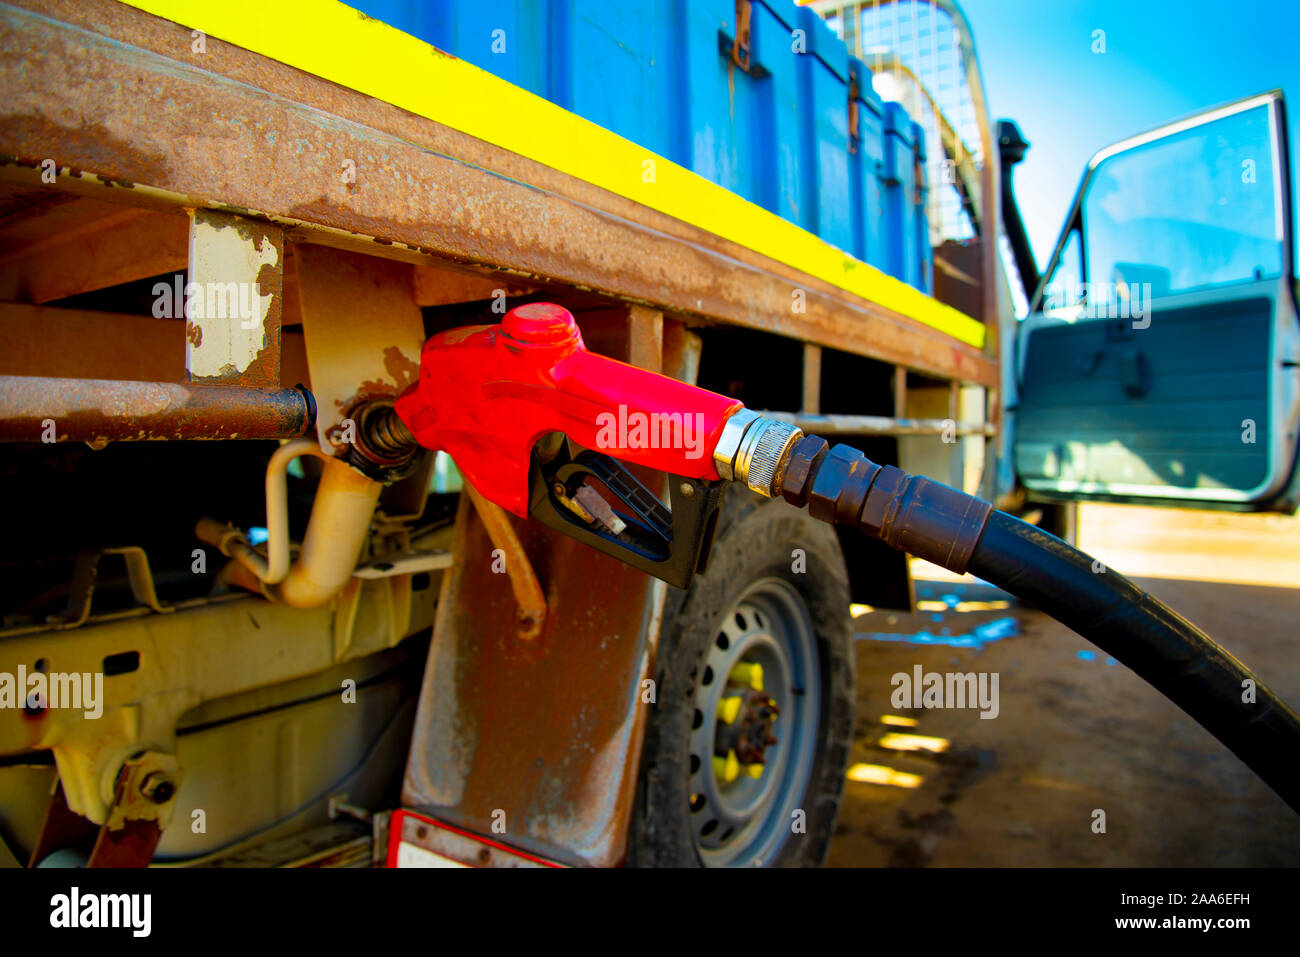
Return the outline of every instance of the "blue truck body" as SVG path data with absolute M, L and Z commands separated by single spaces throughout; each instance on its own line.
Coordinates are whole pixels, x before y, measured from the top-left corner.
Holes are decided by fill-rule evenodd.
M 780 0 L 757 0 L 751 4 L 750 73 L 733 64 L 719 37 L 734 37 L 736 10 L 733 0 L 643 0 L 634 4 L 596 0 L 350 0 L 357 9 L 544 98 L 681 165 L 804 228 L 846 252 L 926 292 L 932 292 L 932 260 L 924 198 L 924 135 L 899 104 L 881 101 L 872 88 L 870 71 L 811 9 Z M 850 143 L 850 89 L 856 90 L 857 137 Z

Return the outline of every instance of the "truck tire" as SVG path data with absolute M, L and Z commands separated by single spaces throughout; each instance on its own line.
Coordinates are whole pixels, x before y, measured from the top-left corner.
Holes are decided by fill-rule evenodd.
M 848 576 L 834 529 L 779 500 L 767 500 L 734 485 L 725 500 L 708 568 L 686 591 L 670 591 L 656 666 L 656 700 L 648 722 L 627 861 L 634 866 L 817 866 L 823 861 L 835 823 L 851 744 L 855 687 Z M 770 721 L 767 747 L 756 757 L 753 748 L 765 719 Z M 772 719 L 763 711 L 773 703 L 777 712 Z M 737 728 L 750 728 L 739 740 Z

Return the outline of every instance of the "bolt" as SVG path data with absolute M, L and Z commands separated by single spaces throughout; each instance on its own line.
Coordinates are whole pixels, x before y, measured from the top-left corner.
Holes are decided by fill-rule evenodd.
M 829 451 L 816 472 L 806 497 L 809 513 L 815 518 L 829 523 L 856 524 L 868 492 L 882 467 L 865 458 L 861 452 L 844 445 L 837 445 Z
M 812 483 L 828 451 L 828 443 L 823 439 L 814 435 L 807 435 L 796 443 L 787 457 L 785 467 L 781 474 L 781 493 L 787 502 L 800 507 L 806 504 L 812 487 Z
M 164 772 L 156 771 L 146 776 L 141 785 L 141 794 L 150 801 L 156 804 L 164 804 L 169 802 L 175 794 L 176 790 L 175 784 Z
M 695 488 L 689 482 L 682 482 L 679 487 L 681 494 L 686 498 L 692 498 L 695 493 Z

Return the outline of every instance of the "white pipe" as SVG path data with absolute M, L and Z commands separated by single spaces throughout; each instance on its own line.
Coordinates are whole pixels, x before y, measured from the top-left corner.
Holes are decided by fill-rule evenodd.
M 326 461 L 299 557 L 282 581 L 264 584 L 263 591 L 268 597 L 293 607 L 305 608 L 318 606 L 330 600 L 347 584 L 357 565 L 383 485 L 366 477 L 341 460 L 325 457 Z
M 207 518 L 200 520 L 195 529 L 198 537 L 235 561 L 252 575 L 266 597 L 294 607 L 314 607 L 329 601 L 348 582 L 354 570 L 383 485 L 364 476 L 343 461 L 325 454 L 314 439 L 297 439 L 278 448 L 268 464 L 265 483 L 268 539 L 265 558 L 249 543 L 243 531 Z M 299 559 L 291 565 L 286 480 L 288 463 L 305 454 L 320 458 L 324 465 Z M 250 588 L 255 583 L 235 574 L 231 579 Z

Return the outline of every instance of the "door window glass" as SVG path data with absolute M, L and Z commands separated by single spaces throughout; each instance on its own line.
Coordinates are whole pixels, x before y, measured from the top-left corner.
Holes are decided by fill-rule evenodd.
M 1091 172 L 1083 201 L 1083 222 L 1088 270 L 1088 297 L 1091 306 L 1126 300 L 1140 285 L 1145 298 L 1282 275 L 1282 226 L 1276 192 L 1274 131 L 1269 103 L 1200 124 L 1108 157 Z

